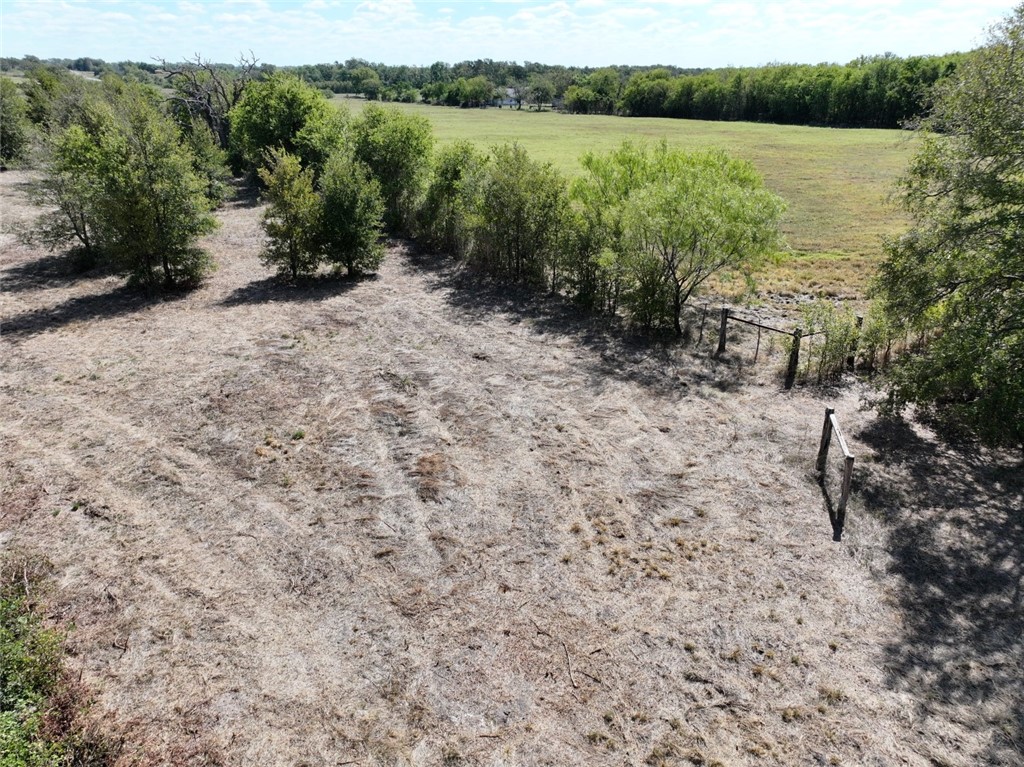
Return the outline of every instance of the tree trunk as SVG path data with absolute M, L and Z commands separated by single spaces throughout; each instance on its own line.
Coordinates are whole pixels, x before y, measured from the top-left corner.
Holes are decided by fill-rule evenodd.
M 681 308 L 682 310 L 681 291 L 677 286 L 674 297 L 674 327 L 677 337 L 682 337 L 683 333 L 681 322 Z

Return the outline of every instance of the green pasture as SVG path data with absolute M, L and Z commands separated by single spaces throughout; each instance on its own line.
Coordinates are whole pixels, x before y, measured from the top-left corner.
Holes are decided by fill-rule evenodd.
M 753 163 L 769 184 L 790 205 L 783 226 L 791 253 L 759 279 L 763 287 L 776 292 L 805 292 L 852 297 L 860 294 L 881 254 L 881 237 L 900 232 L 907 220 L 886 201 L 895 181 L 909 160 L 913 149 L 912 133 L 888 130 L 849 130 L 760 124 L 582 115 L 501 109 L 463 109 L 417 105 L 397 105 L 403 109 L 429 118 L 441 145 L 463 138 L 484 147 L 517 140 L 537 159 L 550 162 L 569 175 L 580 172 L 578 158 L 588 151 L 603 152 L 618 146 L 624 139 L 661 141 L 687 149 L 717 147 Z M 335 99 L 357 112 L 365 103 L 359 99 Z

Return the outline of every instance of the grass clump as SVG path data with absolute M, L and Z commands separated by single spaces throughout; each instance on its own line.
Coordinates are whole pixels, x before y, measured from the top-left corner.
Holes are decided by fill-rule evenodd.
M 111 746 L 82 723 L 81 715 L 85 708 L 81 687 L 68 680 L 63 664 L 64 650 L 62 633 L 46 626 L 30 596 L 30 588 L 44 568 L 37 562 L 24 560 L 16 563 L 0 560 L 0 767 L 53 767 L 59 765 L 99 767 L 113 763 L 114 754 Z

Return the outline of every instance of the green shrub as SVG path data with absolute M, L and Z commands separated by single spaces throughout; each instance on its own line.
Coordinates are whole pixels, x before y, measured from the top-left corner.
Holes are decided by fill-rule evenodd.
M 320 244 L 318 240 L 318 228 L 321 203 L 315 191 L 312 170 L 303 168 L 299 157 L 280 149 L 268 152 L 266 165 L 259 170 L 259 175 L 266 187 L 266 197 L 270 203 L 263 217 L 262 225 L 269 239 L 261 255 L 264 263 L 277 268 L 279 273 L 294 278 L 315 274 L 321 260 Z
M 339 267 L 345 267 L 350 276 L 377 270 L 383 258 L 385 250 L 381 238 L 383 227 L 384 204 L 379 185 L 367 168 L 347 151 L 339 151 L 328 160 L 319 182 L 320 196 L 316 238 L 325 260 Z
M 38 562 L 31 560 L 12 561 L 10 557 L 0 558 L 0 767 L 53 767 L 57 765 L 79 765 L 83 767 L 101 767 L 112 764 L 117 750 L 104 738 L 83 725 L 82 713 L 86 707 L 79 688 L 69 682 L 63 666 L 63 637 L 60 632 L 45 626 L 39 612 L 27 597 L 27 583 L 39 589 Z
M 766 188 L 763 180 L 748 162 L 733 159 L 719 151 L 686 152 L 669 148 L 664 142 L 652 148 L 625 143 L 618 149 L 605 155 L 586 154 L 582 161 L 586 173 L 573 184 L 573 197 L 580 206 L 586 229 L 604 272 L 614 281 L 614 291 L 638 324 L 649 329 L 670 323 L 678 335 L 682 335 L 681 315 L 684 305 L 715 273 L 748 272 L 783 245 L 778 225 L 786 204 Z
M 871 370 L 887 367 L 891 360 L 895 344 L 903 336 L 892 321 L 883 303 L 877 300 L 872 302 L 865 317 L 858 344 L 858 355 L 861 365 Z
M 210 214 L 209 185 L 195 174 L 195 157 L 183 142 L 176 124 L 160 110 L 160 95 L 151 88 L 110 78 L 104 82 L 104 98 L 83 107 L 82 119 L 54 135 L 52 153 L 37 201 L 55 205 L 57 210 L 42 217 L 36 232 L 51 248 L 69 240 L 79 243 L 91 258 L 102 256 L 114 271 L 128 275 L 131 281 L 151 289 L 162 283 L 166 287 L 197 282 L 212 266 L 208 256 L 195 245 L 200 236 L 213 230 L 218 223 Z
M 416 210 L 429 167 L 434 138 L 429 121 L 422 117 L 405 113 L 395 108 L 384 107 L 370 103 L 350 125 L 349 136 L 356 158 L 367 166 L 380 186 L 385 205 L 385 226 L 394 233 L 410 233 L 413 228 Z
M 859 330 L 856 318 L 852 311 L 847 308 L 839 309 L 829 301 L 819 300 L 802 309 L 802 321 L 806 335 L 816 334 L 805 341 L 807 351 L 804 367 L 804 377 L 814 379 L 818 384 L 839 378 L 847 366 L 848 359 L 854 352 L 859 336 Z
M 6 164 L 22 160 L 25 156 L 29 145 L 30 129 L 30 122 L 28 118 L 28 103 L 23 93 L 13 81 L 6 77 L 0 77 L 0 162 Z
M 299 158 L 302 166 L 318 175 L 331 154 L 344 143 L 345 114 L 329 103 L 319 91 L 294 76 L 276 73 L 263 80 L 248 83 L 242 97 L 229 113 L 231 150 L 240 171 L 258 172 L 265 162 L 266 153 L 270 150 L 282 150 Z
M 472 244 L 468 254 L 468 262 L 477 271 L 499 281 L 543 287 L 549 284 L 548 269 L 556 270 L 560 259 L 561 231 L 569 205 L 566 180 L 550 165 L 533 161 L 521 146 L 514 144 L 496 147 L 492 151 L 491 160 L 483 171 L 480 194 L 471 225 Z
M 478 202 L 482 180 L 487 158 L 468 142 L 459 141 L 441 149 L 435 160 L 432 174 L 422 203 L 417 214 L 417 239 L 428 249 L 434 252 L 444 252 L 461 258 L 468 252 L 470 245 L 470 224 L 471 214 Z

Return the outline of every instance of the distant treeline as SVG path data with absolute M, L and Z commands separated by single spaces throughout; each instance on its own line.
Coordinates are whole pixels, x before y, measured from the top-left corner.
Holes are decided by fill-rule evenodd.
M 846 65 L 773 65 L 748 69 L 718 70 L 694 76 L 674 76 L 666 70 L 658 69 L 634 75 L 627 84 L 619 104 L 619 112 L 633 116 L 747 121 L 856 127 L 897 128 L 927 112 L 932 85 L 953 73 L 964 58 L 964 53 L 943 56 L 899 58 L 891 55 L 859 59 Z
M 264 64 L 258 70 L 268 73 L 278 70 L 294 74 L 325 93 L 357 94 L 371 100 L 417 102 L 466 107 L 497 105 L 552 104 L 571 113 L 747 121 L 854 127 L 897 128 L 927 113 L 932 85 L 953 73 L 968 53 L 901 58 L 890 54 L 861 58 L 847 64 L 772 64 L 756 68 L 694 69 L 618 66 L 598 69 L 480 59 L 452 64 L 437 62 L 428 66 L 389 65 L 360 60 L 280 68 Z M 43 63 L 101 75 L 109 72 L 130 79 L 157 84 L 162 80 L 161 64 L 134 62 L 109 63 L 93 58 L 39 60 L 30 56 L 23 59 L 0 59 L 3 69 L 30 69 Z M 230 72 L 233 64 L 215 65 Z
M 108 74 L 113 74 L 128 80 L 162 86 L 164 78 L 159 74 L 160 65 L 152 62 L 137 62 L 125 61 L 109 63 L 101 59 L 90 57 L 41 59 L 35 56 L 28 55 L 21 58 L 9 57 L 0 58 L 0 67 L 3 71 L 16 70 L 27 72 L 41 66 L 62 68 L 81 73 L 90 73 L 98 77 Z

